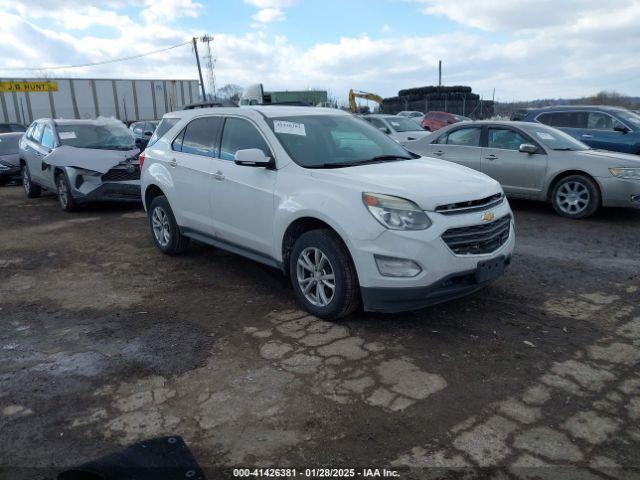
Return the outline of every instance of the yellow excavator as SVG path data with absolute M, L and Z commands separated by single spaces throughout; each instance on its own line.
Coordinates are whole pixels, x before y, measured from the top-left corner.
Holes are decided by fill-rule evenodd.
M 356 113 L 358 109 L 356 102 L 356 98 L 362 98 L 373 101 L 381 105 L 383 102 L 383 98 L 378 95 L 371 93 L 350 89 L 349 94 L 349 104 L 351 112 Z

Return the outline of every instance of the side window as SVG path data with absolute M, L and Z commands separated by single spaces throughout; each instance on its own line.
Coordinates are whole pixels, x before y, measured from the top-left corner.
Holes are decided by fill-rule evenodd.
M 182 145 L 181 152 L 204 156 L 217 157 L 217 142 L 222 121 L 222 117 L 214 116 L 198 118 L 192 121 L 186 126 L 182 139 Z
M 174 140 L 171 145 L 172 149 L 172 150 L 181 152 L 182 150 L 182 145 L 184 136 L 185 134 L 186 128 L 186 126 Z
M 450 145 L 468 146 L 475 147 L 480 147 L 480 141 L 481 129 L 476 127 L 473 128 L 462 128 L 449 133 L 447 139 L 446 143 Z
M 612 131 L 618 123 L 614 118 L 607 114 L 598 112 L 591 112 L 588 114 L 587 129 L 603 130 L 607 130 Z
M 575 128 L 586 128 L 586 123 L 587 116 L 585 112 L 555 112 L 551 114 L 551 123 L 546 124 L 556 127 Z
M 53 133 L 52 128 L 48 125 L 46 125 L 42 136 L 41 143 L 43 146 L 51 149 L 55 147 L 55 142 Z
M 133 129 L 133 132 L 136 134 L 141 135 L 143 132 L 143 125 L 145 124 L 136 124 Z
M 547 125 L 553 125 L 553 114 L 551 113 L 543 113 L 538 116 L 537 119 L 540 123 Z
M 33 134 L 35 130 L 35 128 L 37 124 L 36 123 L 32 123 L 28 128 L 25 135 L 27 139 L 31 139 L 30 140 L 33 138 Z M 1 133 L 6 133 L 4 132 L 0 132 Z
M 386 129 L 388 128 L 380 119 L 376 118 L 368 118 L 367 120 L 374 126 L 377 128 L 382 128 Z
M 253 124 L 246 120 L 232 117 L 228 117 L 225 122 L 221 147 L 220 158 L 232 161 L 235 159 L 235 154 L 238 150 L 258 148 L 262 150 L 266 156 L 274 157 L 262 136 Z
M 172 118 L 168 117 L 162 119 L 155 130 L 154 133 L 149 141 L 148 146 L 150 147 L 155 143 L 180 121 L 180 118 Z
M 41 140 L 43 134 L 44 128 L 44 123 L 37 123 L 35 126 L 32 136 L 32 140 L 39 143 Z
M 511 150 L 519 150 L 520 145 L 524 143 L 529 143 L 520 133 L 513 130 L 505 129 L 496 129 L 490 128 L 488 132 L 488 148 Z

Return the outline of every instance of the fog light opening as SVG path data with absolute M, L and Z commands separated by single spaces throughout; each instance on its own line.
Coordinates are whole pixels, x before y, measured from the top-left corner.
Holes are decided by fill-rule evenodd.
M 631 196 L 631 202 L 634 203 L 640 203 L 640 194 L 636 195 Z
M 375 255 L 376 264 L 381 275 L 391 277 L 416 277 L 423 269 L 415 262 L 411 260 L 384 256 Z

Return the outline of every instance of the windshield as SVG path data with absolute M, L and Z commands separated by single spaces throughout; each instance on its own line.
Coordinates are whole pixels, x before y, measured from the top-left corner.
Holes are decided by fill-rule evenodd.
M 422 131 L 423 131 L 420 125 L 413 120 L 406 117 L 394 117 L 390 117 L 384 118 L 392 127 L 396 132 Z
M 99 124 L 79 124 L 58 125 L 57 128 L 61 145 L 65 145 L 80 148 L 107 149 L 118 150 L 127 150 L 136 148 L 133 134 L 125 125 L 116 121 Z
M 367 122 L 356 117 L 345 115 L 312 115 L 308 116 L 296 116 L 268 119 L 269 125 L 282 145 L 295 163 L 306 168 L 328 168 L 345 167 L 378 161 L 393 161 L 413 158 L 404 148 Z
M 630 111 L 626 112 L 627 111 L 621 111 L 623 112 L 618 112 L 619 117 L 621 117 L 625 122 L 630 123 L 632 127 L 636 128 L 640 128 L 640 115 L 634 113 Z
M 588 146 L 565 133 L 559 130 L 551 129 L 544 129 L 538 128 L 534 130 L 535 139 L 537 140 L 549 148 L 553 150 L 581 151 L 591 149 Z

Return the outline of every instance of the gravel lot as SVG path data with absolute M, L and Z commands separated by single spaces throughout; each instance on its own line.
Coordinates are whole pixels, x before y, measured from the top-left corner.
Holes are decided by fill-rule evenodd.
M 277 466 L 412 467 L 402 478 L 473 475 L 484 467 L 498 467 L 490 474 L 503 478 L 636 478 L 629 468 L 640 466 L 640 211 L 606 210 L 586 221 L 569 221 L 556 216 L 549 205 L 514 201 L 518 238 L 513 264 L 504 278 L 474 296 L 423 311 L 391 316 L 360 313 L 336 325 L 306 315 L 297 308 L 288 285 L 279 272 L 213 248 L 196 245 L 181 257 L 164 257 L 153 246 L 143 210 L 129 207 L 95 206 L 70 215 L 60 211 L 53 195 L 28 201 L 19 187 L 0 188 L 0 464 L 10 476 L 15 467 L 38 467 L 40 476 L 105 455 L 139 440 L 166 435 L 182 435 L 202 467 L 273 465 Z

